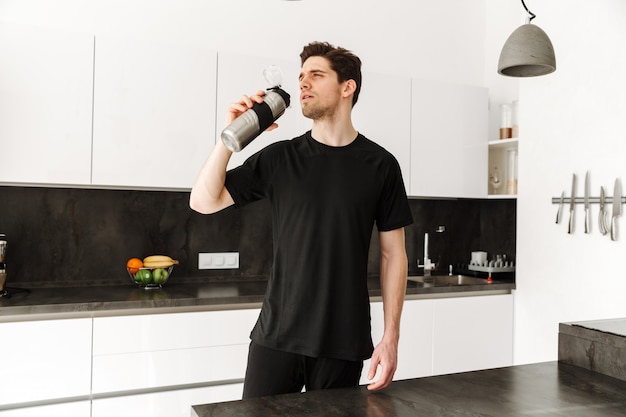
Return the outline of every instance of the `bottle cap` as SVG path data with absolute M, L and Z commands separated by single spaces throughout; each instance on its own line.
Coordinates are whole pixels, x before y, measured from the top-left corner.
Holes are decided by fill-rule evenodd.
M 282 76 L 282 71 L 277 65 L 271 65 L 264 69 L 263 74 L 265 79 L 271 88 L 277 87 L 281 87 L 283 77 Z

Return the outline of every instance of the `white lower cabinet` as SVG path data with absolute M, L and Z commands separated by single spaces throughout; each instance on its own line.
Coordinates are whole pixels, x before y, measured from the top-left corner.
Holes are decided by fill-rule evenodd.
M 499 294 L 494 295 L 433 299 L 409 300 L 405 301 L 402 315 L 398 351 L 398 366 L 393 380 L 398 380 L 508 366 L 513 365 L 513 294 Z M 373 302 L 371 306 L 372 335 L 375 346 L 381 339 L 384 327 L 382 302 Z M 360 384 L 367 384 L 371 382 L 367 378 L 370 363 L 368 359 L 364 364 Z
M 188 417 L 191 413 L 191 406 L 216 402 L 235 400 L 241 399 L 244 384 L 238 383 L 211 387 L 166 391 L 155 393 L 122 396 L 109 398 L 95 399 L 92 406 L 92 417 L 172 417 L 181 416 Z
M 435 301 L 434 305 L 433 348 L 433 374 L 437 375 L 509 366 L 513 365 L 513 294 L 508 294 L 439 299 Z
M 245 375 L 250 332 L 258 317 L 260 309 L 235 310 L 108 317 L 94 318 L 92 389 L 94 399 L 92 416 L 148 416 L 189 417 L 191 405 L 239 399 L 242 393 L 242 381 Z
M 92 318 L 82 319 L 50 320 L 0 323 L 0 333 L 2 337 L 0 344 L 0 357 L 2 361 L 0 372 L 0 409 L 23 403 L 47 401 L 58 401 L 64 399 L 76 400 L 83 397 L 87 400 L 90 394 L 91 380 L 91 352 Z M 72 413 L 67 415 L 81 415 Z
M 250 309 L 74 319 L 0 323 L 3 340 L 0 344 L 0 357 L 4 358 L 0 383 L 0 417 L 29 417 L 33 416 L 94 417 L 116 416 L 143 417 L 189 417 L 192 405 L 240 399 L 246 366 L 250 332 L 258 317 L 260 309 Z M 402 317 L 396 380 L 507 366 L 512 366 L 513 294 L 405 300 Z M 375 345 L 381 340 L 384 327 L 383 302 L 372 302 L 371 306 L 372 334 Z M 360 384 L 366 384 L 370 361 L 365 361 Z
M 433 300 L 408 300 L 404 302 L 400 331 L 400 339 L 398 349 L 398 363 L 396 372 L 393 380 L 407 379 L 432 375 L 432 337 L 433 315 Z M 371 308 L 372 337 L 375 347 L 383 337 L 384 324 L 383 302 L 373 302 Z M 360 384 L 366 384 L 372 383 L 367 377 L 371 361 L 367 359 L 364 363 Z
M 244 378 L 246 367 L 248 348 L 248 343 L 245 344 L 146 352 L 139 352 L 100 356 L 94 356 L 93 365 L 93 393 L 96 394 L 190 384 L 236 380 Z
M 56 404 L 52 404 L 39 406 L 11 409 L 0 411 L 0 417 L 84 417 L 90 417 L 91 409 L 91 401 L 86 400 L 84 401 L 80 401 Z

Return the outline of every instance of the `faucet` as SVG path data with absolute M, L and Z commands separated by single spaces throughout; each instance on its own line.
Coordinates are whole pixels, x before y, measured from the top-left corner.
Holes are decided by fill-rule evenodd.
M 432 263 L 430 259 L 429 258 L 425 258 L 424 260 L 424 264 L 422 265 L 418 265 L 418 267 L 423 267 L 424 269 L 424 276 L 426 277 L 430 277 L 432 273 L 432 271 L 436 268 L 436 264 Z
M 418 261 L 418 268 L 424 268 L 424 276 L 426 277 L 430 277 L 432 272 L 436 267 L 436 264 L 431 262 L 431 259 L 429 258 L 428 251 L 428 233 L 425 233 L 424 240 L 424 264 L 422 265 L 419 264 L 419 258 Z

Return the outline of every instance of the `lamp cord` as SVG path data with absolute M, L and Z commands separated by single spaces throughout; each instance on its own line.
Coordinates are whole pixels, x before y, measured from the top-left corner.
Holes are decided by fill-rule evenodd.
M 537 16 L 529 10 L 524 1 L 525 0 L 521 0 L 522 3 L 525 9 L 530 16 L 529 19 L 529 23 Z

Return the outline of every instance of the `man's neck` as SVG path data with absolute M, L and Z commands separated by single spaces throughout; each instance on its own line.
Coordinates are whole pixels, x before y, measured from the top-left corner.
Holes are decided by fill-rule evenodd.
M 351 120 L 349 118 L 342 121 L 336 120 L 315 120 L 313 123 L 311 134 L 315 140 L 328 146 L 339 147 L 348 145 L 354 141 L 358 134 L 357 130 L 353 127 Z

